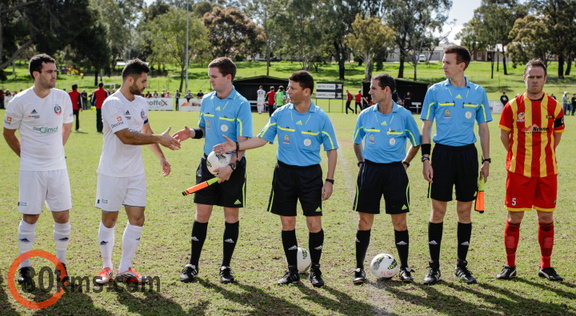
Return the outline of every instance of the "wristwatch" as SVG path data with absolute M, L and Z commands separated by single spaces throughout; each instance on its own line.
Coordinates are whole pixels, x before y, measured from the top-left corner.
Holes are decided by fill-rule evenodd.
M 422 162 L 429 161 L 430 161 L 430 157 L 426 156 L 422 156 L 421 160 Z
M 491 158 L 486 158 L 482 159 L 482 164 L 485 162 L 491 163 Z
M 230 163 L 227 165 L 230 166 L 233 171 L 237 170 L 236 169 L 236 164 Z

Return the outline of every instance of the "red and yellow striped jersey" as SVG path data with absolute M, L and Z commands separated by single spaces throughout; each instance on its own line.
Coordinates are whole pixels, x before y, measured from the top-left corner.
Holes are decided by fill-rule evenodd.
M 532 101 L 524 94 L 513 99 L 504 107 L 501 117 L 499 127 L 504 130 L 510 131 L 510 141 L 506 161 L 506 171 L 521 174 L 527 177 L 544 177 L 558 174 L 555 150 L 555 133 L 561 133 L 565 130 L 563 108 L 555 99 L 544 93 L 542 100 Z

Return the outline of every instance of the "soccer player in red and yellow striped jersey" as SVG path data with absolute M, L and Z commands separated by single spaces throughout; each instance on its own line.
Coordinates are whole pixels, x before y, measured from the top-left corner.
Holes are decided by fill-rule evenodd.
M 526 92 L 507 103 L 502 113 L 499 126 L 501 130 L 501 140 L 507 151 L 506 167 L 507 172 L 505 205 L 508 211 L 507 220 L 504 232 L 504 241 L 507 259 L 503 270 L 497 275 L 497 279 L 510 279 L 516 276 L 516 252 L 518 244 L 520 227 L 525 211 L 536 210 L 538 219 L 538 239 L 541 251 L 541 260 L 539 276 L 554 281 L 563 280 L 551 266 L 550 259 L 554 242 L 554 229 L 553 212 L 556 208 L 557 186 L 557 174 L 556 149 L 561 139 L 561 134 L 565 130 L 563 107 L 556 100 L 542 91 L 547 78 L 546 65 L 540 60 L 532 60 L 527 63 L 524 73 Z

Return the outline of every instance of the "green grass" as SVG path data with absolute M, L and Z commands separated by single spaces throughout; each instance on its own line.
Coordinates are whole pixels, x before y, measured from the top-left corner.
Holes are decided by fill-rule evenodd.
M 489 100 L 499 100 L 502 91 L 506 91 L 509 96 L 513 96 L 517 93 L 521 93 L 526 89 L 522 78 L 523 66 L 515 68 L 508 62 L 508 75 L 503 75 L 503 69 L 501 63 L 498 72 L 495 64 L 494 69 L 494 77 L 491 79 L 491 64 L 487 62 L 477 62 L 473 61 L 465 72 L 470 80 L 483 86 L 487 91 Z M 11 67 L 5 69 L 8 80 L 0 83 L 0 89 L 7 89 L 11 91 L 25 89 L 32 85 L 26 64 L 21 62 L 16 64 L 16 69 L 14 73 Z M 571 94 L 576 92 L 576 77 L 572 76 L 562 79 L 557 78 L 557 63 L 553 62 L 548 68 L 549 81 L 546 87 L 547 93 L 553 93 L 560 99 L 563 92 L 568 90 Z M 168 76 L 159 76 L 153 73 L 149 79 L 149 91 L 161 91 L 165 88 L 173 94 L 179 88 L 180 78 L 178 67 L 168 66 Z M 191 64 L 189 71 L 189 89 L 195 93 L 200 89 L 205 92 L 211 89 L 207 76 L 207 65 Z M 74 83 L 78 84 L 80 90 L 85 89 L 89 92 L 95 89 L 94 82 L 94 73 L 87 74 L 82 78 L 77 75 L 60 75 L 57 82 L 57 88 L 69 90 Z M 442 71 L 440 62 L 418 63 L 417 80 L 431 84 L 445 79 Z M 360 66 L 356 63 L 346 63 L 346 79 L 344 83 L 344 88 L 354 92 L 361 88 L 361 84 L 364 77 L 364 65 Z M 237 62 L 238 68 L 237 79 L 266 75 L 266 62 Z M 286 78 L 292 73 L 300 69 L 300 63 L 284 61 L 271 63 L 270 76 Z M 320 65 L 318 72 L 312 73 L 316 81 L 336 81 L 338 77 L 338 66 L 334 63 Z M 395 78 L 398 74 L 399 63 L 383 63 L 383 69 L 372 73 L 387 72 Z M 112 77 L 104 76 L 103 83 L 115 83 L 119 88 L 121 81 L 118 69 Z M 413 67 L 405 62 L 404 79 L 413 80 Z M 330 104 L 339 104 L 332 111 L 341 112 L 342 102 L 337 100 L 331 100 Z M 328 100 L 318 100 L 322 104 L 328 104 Z
M 498 114 L 491 124 L 491 172 L 486 190 L 486 213 L 473 215 L 474 226 L 469 256 L 470 268 L 479 281 L 478 285 L 465 285 L 452 277 L 456 253 L 456 225 L 455 204 L 450 202 L 445 228 L 441 259 L 444 282 L 434 286 L 421 285 L 428 261 L 427 228 L 430 207 L 419 161 L 414 161 L 409 169 L 412 202 L 408 222 L 411 239 L 410 264 L 415 270 L 416 283 L 404 284 L 396 279 L 378 282 L 371 274 L 364 286 L 354 286 L 351 281 L 355 264 L 354 243 L 357 215 L 351 210 L 357 170 L 351 139 L 356 116 L 334 113 L 329 115 L 334 123 L 340 146 L 334 195 L 324 204 L 323 226 L 326 234 L 322 263 L 326 287 L 314 289 L 306 278 L 299 286 L 280 287 L 275 284 L 284 272 L 285 260 L 281 246 L 279 217 L 265 212 L 275 160 L 276 144 L 248 152 L 248 206 L 241 210 L 240 238 L 232 263 L 238 283 L 226 285 L 219 284 L 218 271 L 222 253 L 223 213 L 219 207 L 214 210 L 200 264 L 200 281 L 186 285 L 178 280 L 179 272 L 189 258 L 190 230 L 195 212 L 192 196 L 184 197 L 179 193 L 194 183 L 195 170 L 201 155 L 202 141 L 186 140 L 180 152 L 164 151 L 172 167 L 172 174 L 162 178 L 159 162 L 150 151 L 143 147 L 148 187 L 148 201 L 145 226 L 140 247 L 134 261 L 134 267 L 143 273 L 160 278 L 160 291 L 136 292 L 67 293 L 54 305 L 38 312 L 19 305 L 9 293 L 6 280 L 8 268 L 18 254 L 16 235 L 20 217 L 16 205 L 18 198 L 18 159 L 3 141 L 0 147 L 1 167 L 0 198 L 0 238 L 5 241 L 0 245 L 0 310 L 2 315 L 32 314 L 51 315 L 305 315 L 576 315 L 576 254 L 574 250 L 576 213 L 572 212 L 576 205 L 573 190 L 576 173 L 572 163 L 576 139 L 576 118 L 566 117 L 567 128 L 558 151 L 560 181 L 556 225 L 556 240 L 552 263 L 567 281 L 553 284 L 536 276 L 540 255 L 536 237 L 537 227 L 535 212 L 528 212 L 523 223 L 517 263 L 519 274 L 516 280 L 500 281 L 495 279 L 505 260 L 502 237 L 506 211 L 502 207 L 505 185 L 504 150 L 499 140 Z M 95 132 L 95 112 L 81 112 L 81 133 L 72 133 L 66 149 L 74 205 L 71 212 L 72 234 L 68 255 L 68 267 L 71 275 L 92 277 L 99 271 L 101 264 L 97 235 L 100 213 L 94 206 L 97 168 L 103 137 Z M 382 214 L 376 217 L 366 261 L 382 251 L 396 255 L 390 216 Z M 198 112 L 150 112 L 150 122 L 157 133 L 169 126 L 179 130 L 183 125 L 196 126 Z M 51 215 L 45 211 L 38 222 L 35 248 L 54 252 Z M 127 220 L 123 211 L 117 223 L 114 263 L 119 264 L 122 233 Z M 298 216 L 297 235 L 301 246 L 307 248 L 308 237 L 303 216 Z M 266 123 L 268 116 L 254 114 L 255 133 Z M 30 300 L 46 298 L 47 293 L 24 294 Z M 35 266 L 47 265 L 45 260 L 32 259 Z

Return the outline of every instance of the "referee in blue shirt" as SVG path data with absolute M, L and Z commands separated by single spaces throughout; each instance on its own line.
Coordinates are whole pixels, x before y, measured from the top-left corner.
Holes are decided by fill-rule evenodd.
M 424 284 L 430 285 L 438 282 L 441 278 L 439 258 L 443 229 L 443 221 L 447 208 L 447 203 L 452 200 L 452 194 L 454 186 L 456 192 L 458 224 L 457 231 L 458 248 L 457 253 L 458 258 L 454 275 L 466 283 L 476 283 L 476 279 L 468 269 L 466 259 L 470 242 L 472 229 L 471 216 L 473 202 L 476 196 L 479 173 L 478 153 L 475 145 L 476 141 L 474 130 L 475 122 L 477 123 L 483 160 L 480 170 L 480 179 L 486 181 L 489 174 L 490 155 L 489 148 L 490 138 L 488 124 L 492 119 L 488 100 L 484 88 L 471 82 L 463 74 L 471 60 L 470 52 L 463 46 L 451 46 L 444 51 L 443 68 L 447 80 L 435 84 L 427 91 L 420 116 L 423 122 L 422 135 L 422 150 L 423 176 L 429 183 L 429 196 L 432 200 L 432 209 L 428 229 L 430 260 L 429 270 L 424 279 Z M 431 128 L 434 121 L 436 122 L 436 133 L 433 138 L 435 145 L 431 157 Z
M 260 147 L 268 143 L 273 143 L 276 136 L 278 140 L 277 163 L 275 168 L 268 210 L 280 216 L 282 227 L 282 242 L 288 265 L 288 272 L 279 280 L 277 284 L 297 284 L 300 279 L 297 267 L 297 254 L 298 244 L 295 231 L 297 210 L 297 202 L 300 201 L 309 231 L 309 247 L 312 264 L 309 277 L 313 287 L 320 287 L 324 285 L 320 268 L 320 260 L 324 239 L 324 233 L 321 222 L 322 210 L 322 202 L 331 196 L 333 188 L 338 146 L 332 124 L 326 113 L 311 101 L 315 81 L 307 71 L 297 71 L 290 76 L 287 93 L 292 103 L 287 104 L 277 109 L 272 115 L 268 123 L 256 137 L 243 142 L 235 142 L 229 139 L 225 142 L 214 147 L 215 152 L 229 152 Z M 322 145 L 327 154 L 328 164 L 327 178 L 323 179 L 322 175 L 320 149 Z
M 410 162 L 419 150 L 421 137 L 417 124 L 411 112 L 393 101 L 392 96 L 397 87 L 395 81 L 389 74 L 378 74 L 371 79 L 370 94 L 375 104 L 362 111 L 358 117 L 353 137 L 354 149 L 360 169 L 357 179 L 357 187 L 354 208 L 359 213 L 358 230 L 356 236 L 356 267 L 353 284 L 361 284 L 365 282 L 366 276 L 364 269 L 364 261 L 370 241 L 370 236 L 375 214 L 380 214 L 380 201 L 384 195 L 386 213 L 391 215 L 395 236 L 395 242 L 401 263 L 399 275 L 400 279 L 405 282 L 412 282 L 413 278 L 411 274 L 412 270 L 408 267 L 409 237 L 406 221 L 406 215 L 409 211 L 409 182 L 406 169 L 410 166 Z M 406 150 L 407 140 L 411 143 L 410 150 Z

